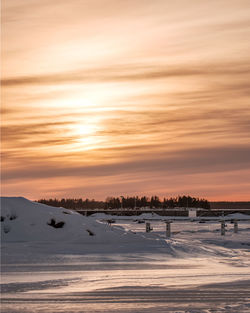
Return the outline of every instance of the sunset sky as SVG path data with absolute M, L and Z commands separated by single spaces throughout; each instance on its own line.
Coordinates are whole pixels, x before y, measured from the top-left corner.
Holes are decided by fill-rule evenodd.
M 104 199 L 108 196 L 133 195 L 157 195 L 166 197 L 187 194 L 214 200 L 250 200 L 250 1 L 150 0 L 2 0 L 2 196 L 24 196 L 30 199 L 72 197 Z

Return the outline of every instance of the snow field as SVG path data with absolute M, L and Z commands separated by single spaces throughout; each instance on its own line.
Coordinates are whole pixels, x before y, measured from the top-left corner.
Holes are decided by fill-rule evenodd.
M 171 224 L 172 237 L 167 239 L 165 235 L 166 224 L 158 216 L 144 215 L 139 218 L 149 220 L 154 231 L 145 233 L 145 223 L 137 224 L 138 217 L 120 218 L 112 216 L 115 221 L 111 226 L 106 223 L 109 217 L 104 215 L 85 217 L 73 211 L 39 204 L 23 198 L 1 198 L 1 215 L 4 219 L 1 223 L 2 249 L 1 261 L 2 273 L 2 313 L 29 313 L 33 312 L 48 313 L 66 312 L 71 313 L 89 312 L 130 313 L 168 312 L 197 313 L 223 312 L 240 313 L 250 312 L 250 223 L 244 215 L 239 222 L 239 233 L 233 233 L 233 225 L 229 221 L 225 236 L 220 235 L 219 219 L 202 223 L 198 221 L 176 220 Z M 54 225 L 64 221 L 63 227 L 55 229 Z

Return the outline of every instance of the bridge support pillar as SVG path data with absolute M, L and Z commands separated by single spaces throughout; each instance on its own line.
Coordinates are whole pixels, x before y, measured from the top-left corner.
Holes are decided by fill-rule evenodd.
M 234 221 L 234 233 L 238 233 L 238 221 L 236 218 Z
M 171 225 L 172 221 L 167 221 L 165 222 L 166 224 L 166 237 L 169 238 L 171 237 Z

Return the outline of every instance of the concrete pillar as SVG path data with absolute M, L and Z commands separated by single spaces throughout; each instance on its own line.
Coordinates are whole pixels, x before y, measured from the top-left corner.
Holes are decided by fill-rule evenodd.
M 169 238 L 171 237 L 171 223 L 173 222 L 169 221 L 164 222 L 166 223 L 166 237 Z
M 151 230 L 150 223 L 148 222 L 146 222 L 146 232 L 150 232 Z
M 238 233 L 238 222 L 235 218 L 234 223 L 234 233 Z
M 225 226 L 225 221 L 221 221 L 221 234 L 222 236 L 225 235 L 225 228 L 226 224 Z

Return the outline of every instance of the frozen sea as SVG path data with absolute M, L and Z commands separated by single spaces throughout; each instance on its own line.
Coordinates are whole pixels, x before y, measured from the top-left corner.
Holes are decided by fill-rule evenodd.
M 128 242 L 83 244 L 79 242 L 33 242 L 22 241 L 16 242 L 3 242 L 1 256 L 2 276 L 1 285 L 2 291 L 1 312 L 15 313 L 20 312 L 41 312 L 45 313 L 62 312 L 115 312 L 119 313 L 140 312 L 240 312 L 250 312 L 250 221 L 240 221 L 238 234 L 233 233 L 233 224 L 227 223 L 227 231 L 224 237 L 220 235 L 220 225 L 218 221 L 212 221 L 204 223 L 185 221 L 174 221 L 171 226 L 172 230 L 172 236 L 169 240 L 165 238 L 165 225 L 163 221 L 151 221 L 153 231 L 149 234 L 145 234 L 145 224 L 139 224 L 132 219 L 128 220 L 117 220 L 111 227 L 133 232 L 152 239 L 149 244 Z

